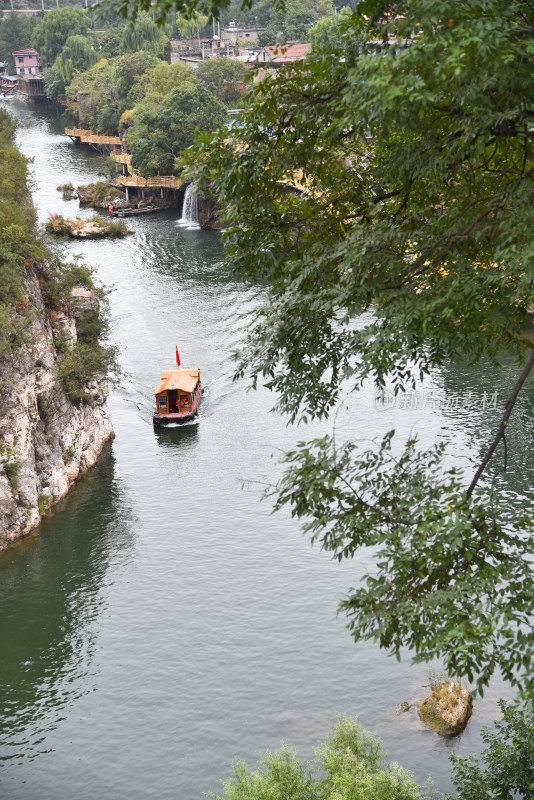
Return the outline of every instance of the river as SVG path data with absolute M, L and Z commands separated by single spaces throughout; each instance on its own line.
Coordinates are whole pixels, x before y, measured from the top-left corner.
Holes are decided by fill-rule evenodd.
M 126 221 L 135 234 L 121 241 L 70 242 L 61 246 L 65 255 L 82 254 L 109 293 L 112 340 L 119 346 L 123 376 L 109 398 L 116 438 L 40 531 L 0 557 L 0 797 L 4 800 L 143 800 L 147 798 L 191 800 L 219 787 L 236 757 L 251 762 L 282 741 L 309 757 L 340 713 L 353 715 L 381 738 L 390 757 L 410 769 L 421 782 L 431 775 L 440 790 L 450 787 L 450 749 L 463 753 L 480 750 L 480 727 L 496 718 L 496 698 L 513 694 L 498 678 L 478 702 L 465 733 L 450 742 L 424 729 L 413 712 L 397 715 L 396 704 L 422 696 L 429 681 L 429 666 L 411 665 L 408 654 L 399 664 L 371 643 L 353 644 L 336 604 L 365 567 L 365 562 L 339 564 L 311 545 L 287 513 L 272 515 L 269 501 L 261 501 L 263 488 L 276 477 L 278 453 L 320 428 L 292 428 L 271 409 L 274 399 L 267 390 L 248 391 L 246 382 L 232 382 L 232 353 L 243 336 L 243 313 L 251 309 L 261 289 L 232 282 L 220 268 L 222 253 L 219 234 L 180 228 L 176 211 Z M 496 391 L 501 406 L 515 371 L 507 364 L 499 370 L 450 368 L 434 375 L 431 384 L 454 396 L 472 394 L 470 402 L 376 409 L 371 388 L 346 402 L 336 422 L 341 433 L 366 440 L 395 426 L 404 437 L 415 429 L 425 445 L 444 435 L 451 443 L 451 460 L 458 464 L 479 456 L 501 413 L 490 400 Z M 78 202 L 65 202 L 55 187 L 70 180 L 75 186 L 97 180 L 105 159 L 64 136 L 61 118 L 12 100 L 4 105 L 19 119 L 18 146 L 31 159 L 32 192 L 41 223 L 49 212 L 75 216 Z M 151 426 L 152 392 L 162 368 L 172 368 L 177 343 L 185 365 L 200 366 L 207 388 L 198 425 L 161 432 Z M 509 436 L 509 489 L 532 500 L 534 389 L 532 381 L 521 396 Z

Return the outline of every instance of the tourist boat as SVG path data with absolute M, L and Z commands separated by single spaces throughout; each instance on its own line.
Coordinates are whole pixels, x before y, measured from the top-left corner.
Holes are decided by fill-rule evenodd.
M 175 424 L 181 424 L 193 421 L 198 414 L 198 408 L 202 393 L 200 370 L 196 368 L 191 369 L 180 368 L 171 370 L 162 370 L 160 383 L 154 391 L 156 402 L 156 409 L 153 415 L 154 424 L 164 425 Z M 181 365 L 177 347 L 176 356 L 177 366 Z

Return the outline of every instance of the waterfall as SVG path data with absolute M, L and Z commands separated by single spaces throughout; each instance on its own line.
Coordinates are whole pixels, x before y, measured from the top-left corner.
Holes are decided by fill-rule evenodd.
M 192 229 L 199 229 L 198 216 L 198 204 L 196 192 L 196 182 L 188 185 L 184 197 L 182 211 L 182 217 L 178 222 L 179 225 Z

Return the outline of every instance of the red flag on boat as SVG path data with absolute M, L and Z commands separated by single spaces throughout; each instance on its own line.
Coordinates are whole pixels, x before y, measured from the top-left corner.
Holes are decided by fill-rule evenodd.
M 176 345 L 176 363 L 178 367 L 179 367 L 181 363 L 178 348 Z

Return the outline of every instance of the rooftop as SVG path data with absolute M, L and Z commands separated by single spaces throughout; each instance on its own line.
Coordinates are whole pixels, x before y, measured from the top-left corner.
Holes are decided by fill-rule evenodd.
M 192 393 L 196 386 L 200 376 L 200 372 L 198 368 L 186 369 L 163 370 L 161 376 L 161 381 L 154 391 L 155 396 L 167 391 L 174 390 L 180 390 L 188 393 Z
M 275 60 L 292 60 L 304 58 L 304 57 L 309 51 L 311 47 L 310 43 L 298 43 L 294 44 L 270 46 L 265 48 Z

